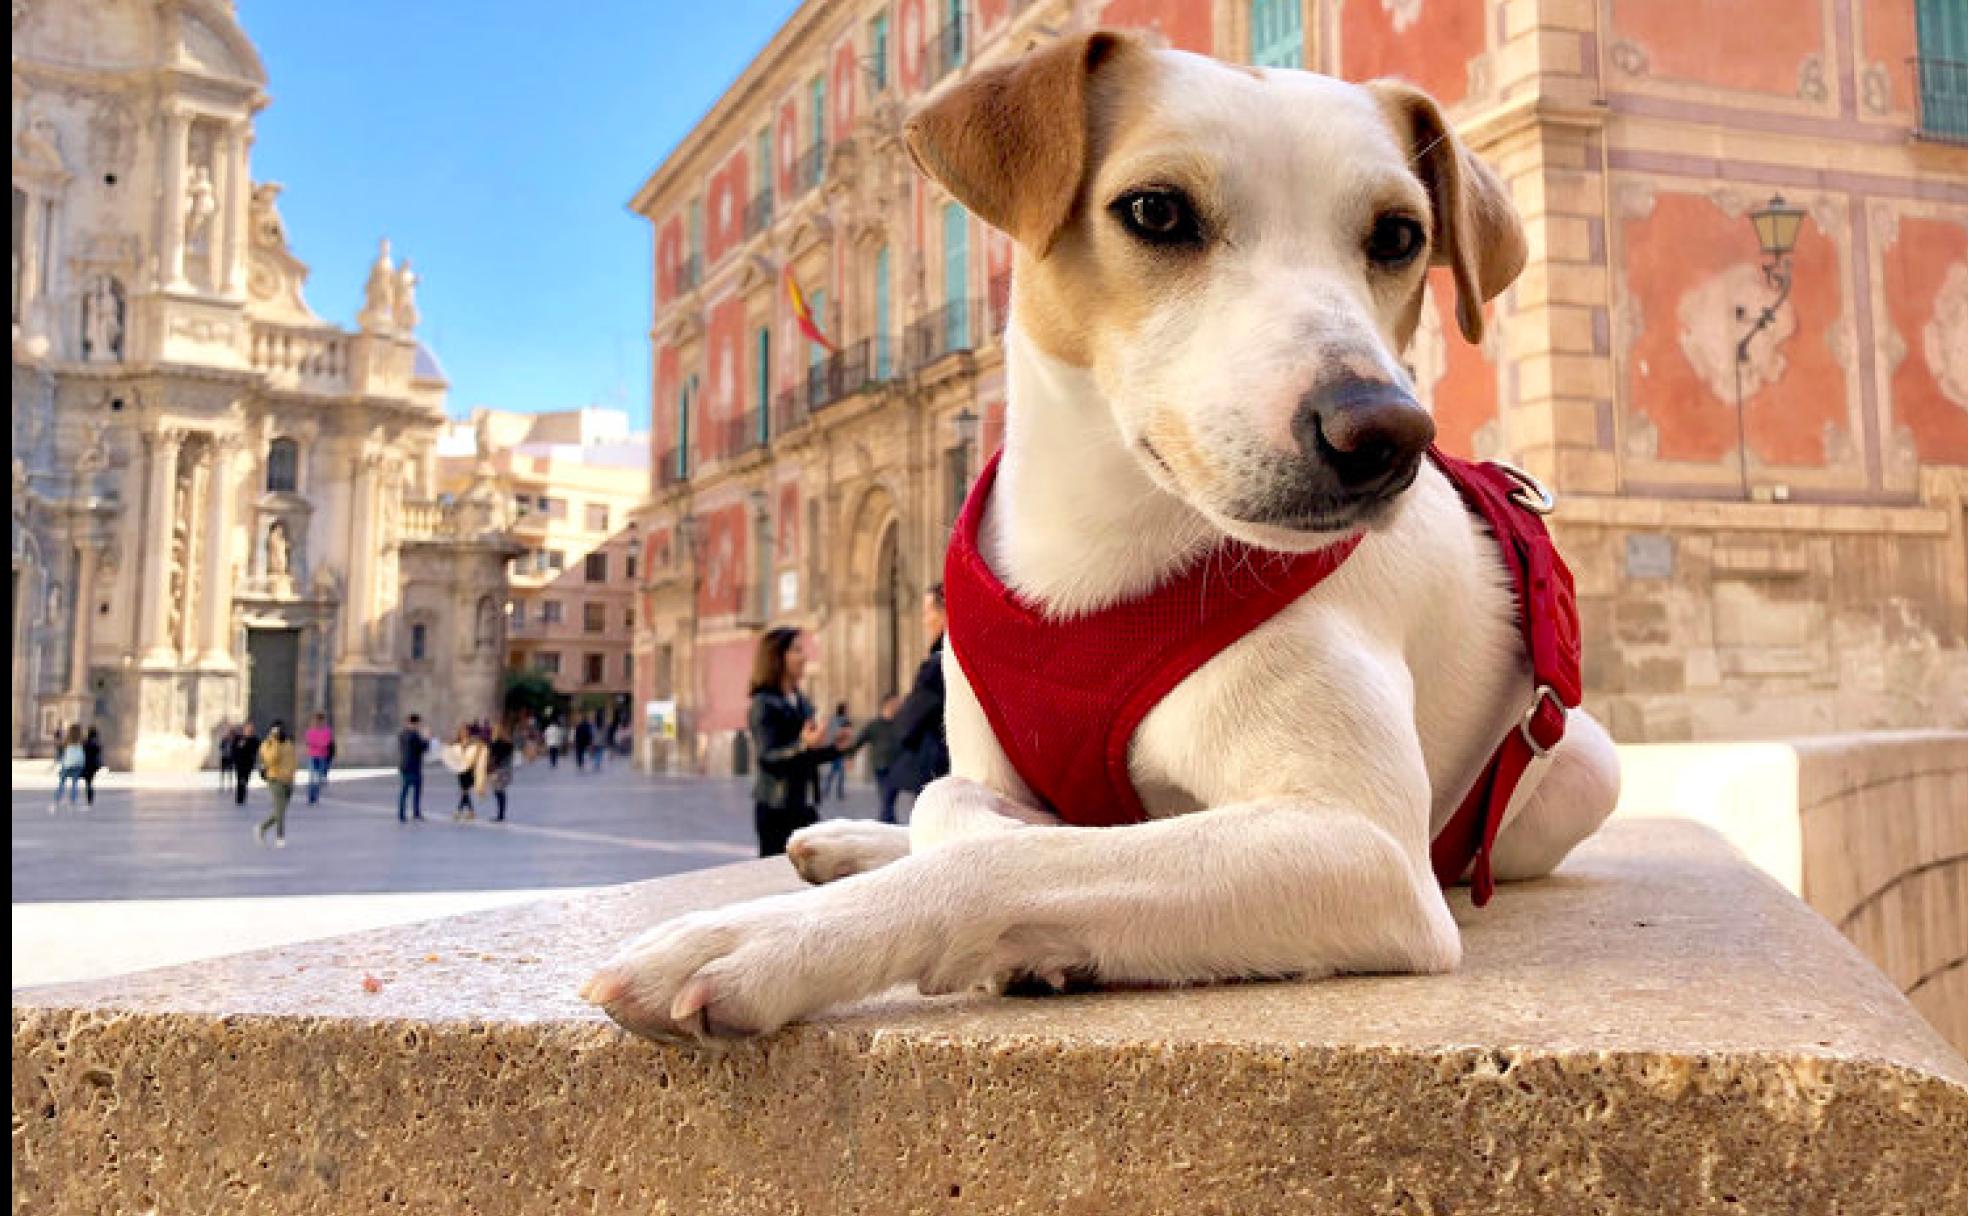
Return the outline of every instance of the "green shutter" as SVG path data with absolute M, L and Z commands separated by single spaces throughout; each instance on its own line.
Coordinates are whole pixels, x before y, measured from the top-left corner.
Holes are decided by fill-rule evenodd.
M 679 390 L 677 424 L 676 474 L 680 478 L 688 478 L 690 467 L 692 392 L 695 379 L 694 375 L 685 380 Z
M 811 147 L 823 147 L 827 144 L 826 133 L 826 89 L 824 77 L 815 76 L 810 83 L 810 102 L 812 114 L 812 128 Z
M 757 426 L 756 437 L 761 444 L 770 440 L 771 363 L 770 344 L 770 332 L 768 326 L 757 329 L 755 369 L 757 400 Z
M 875 295 L 875 379 L 882 382 L 888 380 L 890 365 L 889 249 L 884 244 L 876 254 L 874 291 Z
M 888 83 L 888 14 L 885 9 L 870 21 L 870 55 L 873 61 L 872 68 L 876 91 L 886 90 Z
M 1920 126 L 1922 133 L 1951 141 L 1968 141 L 1968 0 L 1918 0 L 1917 15 Z
M 814 328 L 823 334 L 827 333 L 825 317 L 827 298 L 825 290 L 815 290 L 808 298 L 808 303 Z M 809 372 L 816 369 L 822 362 L 826 354 L 825 348 L 817 342 L 807 340 Z
M 770 126 L 757 132 L 755 144 L 755 171 L 757 175 L 758 187 L 756 193 L 768 200 L 766 206 L 770 209 L 773 190 L 773 171 L 772 144 Z
M 1251 62 L 1259 66 L 1296 69 L 1303 67 L 1303 41 L 1302 0 L 1250 0 Z
M 945 350 L 968 349 L 968 215 L 960 204 L 945 204 L 943 218 L 945 326 Z

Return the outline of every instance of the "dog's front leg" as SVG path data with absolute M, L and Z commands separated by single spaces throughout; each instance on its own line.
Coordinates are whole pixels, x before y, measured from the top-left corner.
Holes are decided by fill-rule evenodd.
M 1324 975 L 1339 971 L 1444 971 L 1459 961 L 1458 932 L 1424 859 L 1364 816 L 1294 799 L 1276 798 L 1123 828 L 1034 827 L 951 842 L 829 886 L 677 918 L 632 943 L 590 980 L 583 993 L 626 1027 L 651 1036 L 726 1036 L 765 1032 L 824 1008 L 910 981 L 926 992 L 954 991 L 1025 975 L 1060 978 L 1072 972 L 1111 982 L 1176 983 L 1249 976 Z

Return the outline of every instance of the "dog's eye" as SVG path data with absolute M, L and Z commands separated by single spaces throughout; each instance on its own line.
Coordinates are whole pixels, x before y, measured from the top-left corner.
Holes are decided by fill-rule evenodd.
M 1425 242 L 1425 234 L 1420 224 L 1412 218 L 1390 215 L 1380 217 L 1375 223 L 1366 245 L 1367 256 L 1374 262 L 1384 267 L 1397 268 L 1410 262 L 1421 250 Z
M 1123 225 L 1135 236 L 1151 244 L 1170 245 L 1197 243 L 1201 240 L 1201 226 L 1186 196 L 1174 190 L 1141 190 L 1123 196 L 1112 206 Z

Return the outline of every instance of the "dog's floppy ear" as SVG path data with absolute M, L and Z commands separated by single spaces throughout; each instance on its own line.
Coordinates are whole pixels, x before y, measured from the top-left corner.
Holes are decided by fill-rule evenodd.
M 1450 266 L 1457 292 L 1456 313 L 1460 330 L 1471 343 L 1480 342 L 1484 331 L 1483 303 L 1501 293 L 1522 272 L 1527 252 L 1522 227 L 1502 183 L 1482 161 L 1467 150 L 1452 131 L 1432 97 L 1402 82 L 1383 80 L 1366 85 L 1379 98 L 1397 132 L 1408 140 L 1411 165 L 1429 192 L 1434 217 L 1433 264 Z
M 1140 53 L 1143 45 L 1131 36 L 1104 31 L 1076 36 L 1002 66 L 982 70 L 919 109 L 904 126 L 904 141 L 919 170 L 943 185 L 960 203 L 1042 257 L 1072 214 L 1087 167 L 1089 83 L 1096 69 L 1121 55 Z

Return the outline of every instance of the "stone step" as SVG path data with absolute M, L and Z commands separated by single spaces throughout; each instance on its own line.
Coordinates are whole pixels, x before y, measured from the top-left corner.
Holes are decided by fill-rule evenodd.
M 1450 977 L 1376 977 L 1027 999 L 888 995 L 761 1041 L 716 1051 L 653 1044 L 622 1034 L 574 996 L 579 980 L 623 938 L 660 917 L 796 886 L 777 859 L 111 980 L 13 994 L 14 1211 L 42 1213 L 919 1213 L 1776 1213 L 1968 1211 L 1968 1066 L 1839 933 L 1707 830 L 1684 821 L 1615 822 L 1548 881 L 1507 886 L 1480 912 L 1452 897 L 1467 940 L 1464 968 Z

